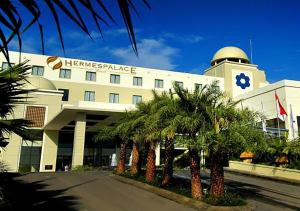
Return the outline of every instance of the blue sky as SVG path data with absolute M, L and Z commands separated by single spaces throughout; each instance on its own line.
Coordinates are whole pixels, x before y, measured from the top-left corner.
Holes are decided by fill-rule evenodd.
M 258 64 L 260 69 L 265 70 L 269 81 L 273 82 L 283 79 L 300 80 L 300 1 L 296 0 L 210 0 L 191 0 L 187 1 L 171 0 L 148 0 L 153 9 L 149 10 L 139 0 L 135 1 L 140 12 L 140 17 L 133 16 L 138 44 L 139 58 L 135 56 L 130 46 L 126 30 L 114 1 L 110 0 L 103 0 L 111 10 L 118 23 L 117 27 L 114 23 L 108 27 L 104 26 L 104 39 L 102 39 L 94 24 L 89 24 L 94 40 L 90 39 L 74 25 L 61 16 L 66 50 L 65 56 L 60 45 L 53 19 L 49 19 L 49 14 L 45 13 L 42 18 L 42 22 L 45 26 L 45 53 L 49 55 L 55 55 L 106 62 L 182 71 L 202 74 L 204 69 L 210 67 L 210 61 L 216 51 L 225 46 L 236 46 L 241 48 L 250 56 L 249 38 L 252 40 L 253 50 L 253 63 Z M 41 53 L 38 32 L 34 27 L 23 35 L 24 52 Z M 16 50 L 16 43 L 11 43 L 10 50 Z M 86 18 L 92 20 L 91 16 Z

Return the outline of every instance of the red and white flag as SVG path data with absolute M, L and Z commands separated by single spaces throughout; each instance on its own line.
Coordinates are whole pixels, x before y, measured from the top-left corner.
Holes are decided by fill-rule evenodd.
M 282 120 L 282 121 L 286 121 L 285 120 L 287 116 L 287 113 L 284 108 L 280 102 L 276 92 L 275 93 L 275 97 L 277 109 L 277 112 L 278 118 Z

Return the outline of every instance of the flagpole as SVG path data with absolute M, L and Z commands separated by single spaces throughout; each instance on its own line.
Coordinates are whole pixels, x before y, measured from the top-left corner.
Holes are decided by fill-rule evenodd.
M 292 106 L 290 103 L 290 112 L 291 118 L 290 116 L 291 126 L 293 139 L 295 139 L 295 135 L 294 120 L 292 108 Z
M 267 132 L 265 119 L 262 119 L 262 128 L 265 136 L 266 131 Z M 262 114 L 264 114 L 264 110 L 263 103 L 261 100 Z
M 252 41 L 250 38 L 249 42 L 250 46 L 250 61 L 253 65 L 253 57 L 252 52 L 253 54 L 252 49 Z
M 278 105 L 277 100 L 275 100 L 276 106 L 277 120 L 277 125 L 278 133 L 278 137 L 280 137 L 281 136 L 280 131 L 280 126 L 279 128 L 280 125 L 279 120 L 278 109 Z M 275 89 L 275 91 L 275 97 L 277 94 Z

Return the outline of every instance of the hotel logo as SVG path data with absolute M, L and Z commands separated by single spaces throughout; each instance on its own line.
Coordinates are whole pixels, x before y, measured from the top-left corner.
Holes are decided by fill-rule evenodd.
M 51 56 L 49 57 L 48 57 L 46 61 L 48 66 L 52 69 L 54 70 L 59 69 L 62 67 L 62 62 L 59 57 L 55 56 Z
M 86 61 L 70 59 L 60 59 L 59 57 L 55 56 L 49 56 L 46 61 L 47 64 L 50 68 L 54 70 L 59 69 L 64 65 L 64 67 L 72 68 L 85 69 L 93 70 L 103 72 L 109 71 L 110 72 L 115 72 L 129 74 L 136 74 L 136 67 L 120 65 L 111 64 L 95 62 Z

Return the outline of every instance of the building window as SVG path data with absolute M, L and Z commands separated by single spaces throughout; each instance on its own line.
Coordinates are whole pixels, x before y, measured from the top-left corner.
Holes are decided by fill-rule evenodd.
M 44 74 L 44 67 L 40 66 L 32 66 L 32 75 L 41 76 L 45 75 Z
M 183 82 L 177 81 L 175 81 L 175 84 L 182 88 L 183 88 Z
M 163 80 L 159 79 L 155 79 L 155 88 L 163 88 Z
M 86 80 L 89 81 L 96 81 L 96 72 L 92 72 L 88 71 L 86 73 Z
M 9 63 L 7 62 L 2 62 L 2 70 L 5 69 L 7 69 L 9 67 Z M 15 64 L 16 63 L 11 63 L 11 66 L 14 66 Z
M 110 76 L 110 83 L 119 84 L 120 84 L 120 75 L 112 74 Z
M 220 87 L 218 86 L 213 86 L 214 90 L 218 91 L 219 92 L 220 91 Z
M 133 95 L 132 102 L 133 104 L 137 104 L 141 102 L 142 100 L 142 96 L 138 95 Z
M 85 91 L 84 100 L 85 101 L 90 101 L 94 102 L 95 100 L 95 92 L 93 91 Z
M 195 91 L 196 89 L 201 90 L 202 88 L 202 84 L 195 83 Z
M 69 90 L 67 89 L 58 89 L 59 91 L 63 91 L 62 101 L 68 101 L 69 94 Z
M 70 79 L 71 77 L 71 70 L 69 69 L 60 69 L 60 72 L 59 77 L 61 78 L 65 78 Z
M 109 96 L 109 103 L 119 103 L 119 94 L 115 93 L 110 93 Z
M 25 119 L 30 121 L 29 127 L 36 127 L 40 128 L 44 126 L 45 118 L 46 107 L 34 106 L 27 106 L 26 109 Z
M 133 85 L 136 86 L 142 86 L 142 77 L 133 77 Z

